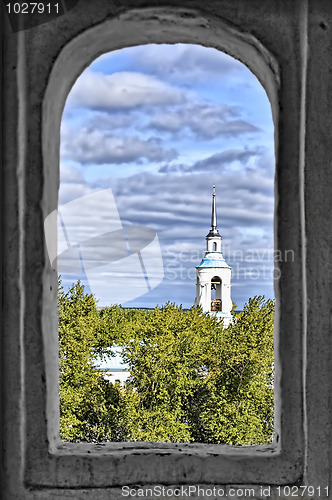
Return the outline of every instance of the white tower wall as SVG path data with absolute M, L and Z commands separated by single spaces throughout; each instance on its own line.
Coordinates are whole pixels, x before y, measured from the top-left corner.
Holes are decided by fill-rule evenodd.
M 229 316 L 232 308 L 231 291 L 231 269 L 229 268 L 220 269 L 212 268 L 196 269 L 196 292 L 197 306 L 202 307 L 203 312 L 211 312 L 211 301 L 212 297 L 211 288 L 211 279 L 217 276 L 221 281 L 221 296 L 222 312 Z
M 208 252 L 221 252 L 221 239 L 220 235 L 219 237 L 215 236 L 217 237 L 211 237 L 207 239 L 207 248 L 206 248 Z
M 215 192 L 214 190 L 212 201 L 212 220 L 211 229 L 206 238 L 206 249 L 204 257 L 201 262 L 196 268 L 196 293 L 195 306 L 202 308 L 203 312 L 208 312 L 215 315 L 224 321 L 224 325 L 228 326 L 231 320 L 232 301 L 231 298 L 231 267 L 226 263 L 221 250 L 221 237 L 217 229 L 217 222 L 216 207 Z M 212 289 L 215 289 L 215 299 L 212 300 Z

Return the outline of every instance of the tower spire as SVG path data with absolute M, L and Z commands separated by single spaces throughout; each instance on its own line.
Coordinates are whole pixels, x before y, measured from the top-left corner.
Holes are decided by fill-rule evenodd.
M 211 228 L 209 233 L 206 238 L 217 237 L 221 238 L 217 228 L 217 217 L 216 204 L 216 200 L 215 185 L 213 185 L 212 202 L 212 209 Z
M 217 225 L 217 221 L 216 204 L 216 200 L 215 185 L 213 185 L 212 204 L 212 216 L 211 223 L 212 231 L 216 231 Z
M 196 293 L 195 306 L 201 307 L 203 311 L 216 315 L 216 317 L 224 320 L 224 326 L 228 326 L 231 321 L 231 314 L 232 304 L 230 291 L 231 283 L 231 269 L 225 261 L 221 247 L 222 238 L 218 231 L 217 226 L 216 195 L 215 186 L 213 184 L 211 229 L 206 237 L 206 250 L 203 258 L 201 262 L 196 268 Z

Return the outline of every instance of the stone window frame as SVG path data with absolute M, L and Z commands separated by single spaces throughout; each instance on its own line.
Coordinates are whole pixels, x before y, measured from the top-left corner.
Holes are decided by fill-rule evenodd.
M 275 230 L 277 248 L 283 251 L 293 249 L 296 257 L 292 264 L 279 262 L 277 269 L 281 274 L 275 288 L 277 303 L 275 337 L 276 376 L 275 389 L 275 440 L 271 445 L 242 447 L 224 445 L 156 443 L 110 443 L 104 444 L 62 443 L 59 438 L 57 333 L 57 317 L 55 311 L 57 284 L 56 270 L 50 268 L 45 245 L 41 306 L 42 340 L 26 329 L 25 368 L 25 394 L 26 408 L 24 428 L 25 444 L 25 485 L 31 488 L 89 489 L 118 487 L 127 484 L 269 484 L 274 485 L 293 484 L 304 475 L 304 414 L 303 409 L 304 385 L 302 369 L 304 353 L 302 349 L 303 335 L 302 302 L 299 297 L 305 297 L 305 284 L 303 278 L 303 258 L 301 246 L 304 228 L 301 203 L 303 192 L 301 153 L 298 144 L 285 143 L 281 148 L 278 139 L 280 122 L 279 113 L 285 99 L 280 86 L 281 77 L 277 59 L 253 36 L 213 16 L 188 9 L 172 8 L 147 8 L 130 11 L 86 30 L 66 44 L 54 62 L 43 101 L 42 120 L 42 146 L 44 185 L 41 205 L 43 219 L 57 207 L 57 188 L 59 181 L 59 134 L 62 111 L 67 96 L 75 80 L 94 59 L 103 53 L 129 46 L 155 42 L 164 43 L 193 43 L 215 47 L 244 62 L 260 80 L 270 99 L 275 126 L 276 164 L 276 193 Z M 282 164 L 289 157 L 297 158 L 298 162 L 288 166 L 299 187 L 298 192 L 287 195 L 287 176 L 282 175 Z M 33 397 L 40 379 L 45 388 L 44 398 Z M 29 304 L 29 282 L 21 282 L 25 303 Z M 41 243 L 42 231 L 35 235 L 24 232 L 27 240 Z M 293 123 L 300 135 L 301 121 L 294 110 Z M 26 218 L 21 218 L 24 228 L 28 229 Z M 281 193 L 286 201 L 279 203 Z M 295 294 L 293 282 L 298 284 Z

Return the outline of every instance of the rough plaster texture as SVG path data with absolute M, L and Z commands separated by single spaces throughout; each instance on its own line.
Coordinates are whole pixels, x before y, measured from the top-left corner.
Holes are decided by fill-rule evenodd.
M 331 488 L 332 406 L 331 346 L 332 340 L 332 227 L 331 223 L 332 201 L 331 137 L 332 119 L 332 3 L 328 0 L 204 0 L 169 0 L 164 3 L 154 0 L 80 0 L 75 7 L 62 17 L 29 30 L 13 33 L 4 16 L 4 75 L 3 84 L 5 117 L 3 165 L 4 275 L 3 339 L 4 353 L 3 471 L 2 496 L 5 500 L 60 499 L 68 498 L 101 500 L 121 498 L 121 484 L 203 484 L 272 485 L 271 498 L 280 498 L 275 486 L 283 484 L 311 485 Z M 103 445 L 64 444 L 59 441 L 57 391 L 56 273 L 48 265 L 43 232 L 43 220 L 57 205 L 59 140 L 59 126 L 65 98 L 76 78 L 93 59 L 106 51 L 149 42 L 172 43 L 180 42 L 197 43 L 224 50 L 248 65 L 264 86 L 271 102 L 276 132 L 276 184 L 275 239 L 277 249 L 295 251 L 295 262 L 279 263 L 281 276 L 275 291 L 278 305 L 276 319 L 276 440 L 271 446 L 246 448 L 216 445 L 194 445 L 115 443 Z

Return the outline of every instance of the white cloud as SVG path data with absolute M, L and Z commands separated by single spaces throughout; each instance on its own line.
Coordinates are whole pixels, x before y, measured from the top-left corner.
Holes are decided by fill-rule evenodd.
M 60 170 L 61 184 L 65 183 L 66 184 L 78 184 L 83 183 L 85 182 L 81 171 L 79 168 L 73 165 L 67 163 L 65 164 L 60 164 Z
M 195 81 L 218 76 L 223 77 L 238 76 L 242 71 L 249 72 L 247 68 L 238 61 L 224 53 L 216 49 L 204 47 L 199 45 L 183 44 L 176 44 L 172 45 L 162 44 L 148 44 L 150 45 L 128 48 L 126 54 L 127 60 L 127 64 L 147 71 L 151 71 L 164 79 L 190 84 L 191 80 Z M 115 54 L 103 55 L 100 59 L 107 66 L 108 62 L 111 62 Z
M 238 258 L 232 263 L 233 251 L 241 251 L 244 256 L 249 249 L 265 249 L 273 246 L 272 222 L 273 218 L 273 181 L 268 170 L 260 172 L 252 172 L 246 168 L 234 171 L 230 170 L 206 175 L 202 173 L 190 174 L 182 176 L 169 174 L 165 175 L 143 172 L 125 179 L 103 178 L 104 186 L 112 189 L 121 221 L 124 226 L 150 227 L 156 230 L 163 253 L 165 270 L 164 291 L 154 300 L 161 304 L 169 300 L 181 302 L 187 306 L 191 306 L 190 289 L 193 296 L 195 267 L 203 256 L 205 248 L 205 237 L 210 228 L 212 183 L 216 183 L 217 195 L 218 226 L 223 238 L 223 246 L 230 264 L 234 266 L 234 284 L 241 284 L 245 282 L 251 287 L 250 291 L 255 290 L 254 294 L 263 293 L 271 286 L 271 261 L 268 254 L 264 254 L 264 259 L 257 263 L 242 263 Z M 87 229 L 92 225 L 95 231 L 106 232 L 109 224 L 104 219 L 102 206 L 90 205 Z M 265 274 L 268 278 L 262 283 L 250 276 L 250 268 L 254 267 L 255 275 L 262 277 L 262 266 L 267 266 Z M 79 233 L 87 230 L 80 227 L 79 220 L 70 221 Z M 238 289 L 234 290 L 233 299 L 241 303 Z M 241 293 L 245 297 L 249 287 L 243 287 Z M 179 296 L 174 288 L 175 284 L 180 289 Z M 78 184 L 78 189 L 82 189 L 82 185 Z M 169 248 L 173 252 L 170 256 Z
M 92 186 L 87 183 L 88 182 L 83 181 L 78 183 L 71 183 L 61 182 L 59 190 L 59 205 L 69 202 L 86 195 L 91 194 L 94 190 Z
M 176 172 L 187 173 L 205 172 L 206 173 L 211 171 L 220 173 L 225 172 L 230 165 L 238 164 L 236 165 L 243 170 L 243 166 L 248 164 L 251 160 L 262 155 L 262 150 L 257 148 L 255 149 L 237 149 L 225 150 L 214 154 L 202 160 L 200 160 L 191 165 L 178 164 L 167 164 L 160 167 L 159 172 L 162 173 Z
M 219 105 L 200 101 L 185 105 L 165 109 L 151 118 L 146 128 L 162 132 L 166 132 L 179 137 L 189 133 L 192 137 L 200 139 L 213 139 L 219 136 L 236 137 L 245 134 L 258 132 L 259 128 L 245 120 L 241 118 L 240 110 L 235 107 L 224 105 Z
M 117 130 L 127 130 L 131 127 L 135 125 L 142 117 L 142 113 L 135 110 L 121 110 L 114 112 L 101 112 L 95 111 L 91 112 L 91 115 L 87 121 L 87 126 L 89 129 L 110 130 L 114 131 Z
M 87 71 L 75 82 L 70 95 L 67 104 L 74 106 L 91 108 L 92 109 L 113 110 L 128 109 L 146 105 L 174 104 L 182 102 L 184 98 L 180 90 L 165 83 L 153 76 L 132 72 L 119 72 L 109 75 Z
M 273 126 L 260 118 L 265 113 L 261 89 L 247 69 L 232 58 L 214 49 L 179 44 L 174 46 L 152 45 L 130 48 L 104 56 L 94 63 L 101 73 L 93 72 L 93 64 L 77 81 L 68 100 L 63 120 L 61 150 L 63 164 L 61 168 L 60 201 L 64 203 L 104 188 L 112 188 L 121 220 L 124 225 L 151 227 L 157 232 L 166 263 L 172 261 L 166 249 L 171 248 L 177 255 L 176 267 L 171 268 L 162 284 L 141 298 L 140 305 L 162 304 L 169 300 L 191 306 L 195 293 L 195 267 L 204 253 L 206 235 L 210 229 L 212 184 L 216 184 L 217 194 L 218 226 L 223 237 L 223 247 L 245 252 L 251 248 L 267 249 L 273 246 L 273 182 L 274 166 L 273 143 Z M 271 289 L 271 281 L 256 279 L 247 277 L 233 275 L 234 300 L 238 301 Z M 91 207 L 91 221 L 86 225 L 104 232 L 107 221 L 103 220 L 101 207 Z M 73 222 L 80 232 L 78 219 Z M 234 260 L 234 274 L 238 270 Z M 250 268 L 250 262 L 242 266 Z
M 94 129 L 81 128 L 83 129 L 69 131 L 67 128 L 62 135 L 61 146 L 61 154 L 62 158 L 78 162 L 82 164 L 115 164 L 128 163 L 145 159 L 157 162 L 171 160 L 177 157 L 177 152 L 173 149 L 163 150 L 161 139 L 152 137 L 146 140 L 138 137 L 128 136 L 123 136 L 119 137 L 107 132 Z
M 216 183 L 219 221 L 227 237 L 232 235 L 238 229 L 247 231 L 259 228 L 272 232 L 273 208 L 273 180 L 270 176 L 270 172 L 255 174 L 244 168 L 234 171 L 230 170 L 196 174 L 183 176 L 169 174 L 165 175 L 157 175 L 146 172 L 125 179 L 118 179 L 113 189 L 121 218 L 128 224 L 151 226 L 162 232 L 161 241 L 171 245 L 175 239 L 183 241 L 206 237 L 204 231 L 208 232 L 211 214 L 211 198 L 212 184 Z

